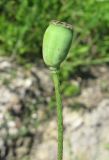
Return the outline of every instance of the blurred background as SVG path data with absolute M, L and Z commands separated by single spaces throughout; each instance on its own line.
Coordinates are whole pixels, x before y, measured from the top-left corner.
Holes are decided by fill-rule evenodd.
M 62 64 L 60 74 L 61 90 L 63 98 L 64 132 L 64 160 L 109 160 L 109 77 L 109 0 L 50 0 L 46 1 L 40 0 L 0 0 L 0 160 L 56 160 L 57 150 L 57 131 L 56 110 L 54 93 L 54 89 L 50 73 L 44 64 L 42 58 L 42 41 L 45 30 L 49 24 L 50 20 L 58 20 L 70 23 L 73 27 L 73 39 L 70 51 L 66 61 Z

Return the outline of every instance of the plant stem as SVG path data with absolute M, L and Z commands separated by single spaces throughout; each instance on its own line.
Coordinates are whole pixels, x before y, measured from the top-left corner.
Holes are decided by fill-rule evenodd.
M 60 91 L 60 85 L 58 72 L 54 72 L 52 73 L 55 89 L 56 100 L 57 108 L 57 116 L 58 130 L 58 153 L 57 158 L 58 160 L 62 160 L 63 158 L 63 115 L 62 110 L 63 112 L 62 101 Z

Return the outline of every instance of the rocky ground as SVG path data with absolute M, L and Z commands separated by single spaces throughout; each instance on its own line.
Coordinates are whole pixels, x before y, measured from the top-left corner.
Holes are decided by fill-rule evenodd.
M 41 160 L 56 160 L 57 148 L 57 134 L 56 113 L 54 108 L 51 110 L 49 106 L 50 100 L 54 90 L 52 82 L 50 76 L 49 71 L 40 63 L 31 67 L 27 66 L 22 66 L 10 61 L 5 58 L 0 58 L 0 160 L 35 160 L 33 159 Z M 63 107 L 64 123 L 64 155 L 63 160 L 108 160 L 109 154 L 109 138 L 108 134 L 109 128 L 109 73 L 109 67 L 105 65 L 101 66 L 91 67 L 90 72 L 83 71 L 83 73 L 77 75 L 74 79 L 71 77 L 68 83 L 72 85 L 76 82 L 76 83 L 80 88 L 80 93 L 75 96 L 65 96 L 63 92 L 63 101 L 64 109 Z

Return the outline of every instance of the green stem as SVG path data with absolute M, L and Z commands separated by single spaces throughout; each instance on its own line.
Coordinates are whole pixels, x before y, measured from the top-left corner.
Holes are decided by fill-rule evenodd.
M 52 73 L 55 89 L 56 98 L 57 108 L 57 114 L 58 128 L 58 153 L 57 158 L 58 160 L 62 160 L 63 158 L 63 116 L 62 109 L 63 111 L 61 96 L 60 92 L 60 88 L 59 77 L 58 72 L 54 72 Z

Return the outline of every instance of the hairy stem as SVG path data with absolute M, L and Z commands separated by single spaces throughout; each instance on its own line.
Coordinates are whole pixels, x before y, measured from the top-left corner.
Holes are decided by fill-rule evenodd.
M 56 100 L 57 108 L 57 116 L 58 130 L 58 153 L 57 158 L 58 160 L 62 160 L 63 158 L 63 116 L 62 109 L 63 111 L 61 96 L 60 92 L 60 88 L 59 77 L 58 72 L 54 72 L 52 73 L 55 89 Z

